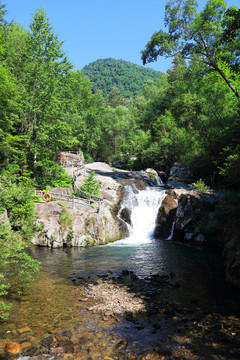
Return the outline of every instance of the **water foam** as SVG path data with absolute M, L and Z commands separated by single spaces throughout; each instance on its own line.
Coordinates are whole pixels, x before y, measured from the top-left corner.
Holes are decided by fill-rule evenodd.
M 158 210 L 165 196 L 165 190 L 161 190 L 157 188 L 146 188 L 145 190 L 137 191 L 130 186 L 127 186 L 127 196 L 122 202 L 119 214 L 123 208 L 129 209 L 131 213 L 131 225 L 127 224 L 129 231 L 130 235 L 128 238 L 112 243 L 113 246 L 130 245 L 137 245 L 151 242 L 153 236 L 155 225 L 155 221 L 157 216 Z

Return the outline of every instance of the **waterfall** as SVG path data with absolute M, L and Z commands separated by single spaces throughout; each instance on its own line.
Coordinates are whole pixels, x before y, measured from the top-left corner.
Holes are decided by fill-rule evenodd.
M 136 245 L 142 243 L 146 243 L 150 242 L 153 236 L 155 225 L 155 221 L 157 216 L 158 210 L 165 196 L 165 190 L 161 190 L 158 188 L 150 187 L 143 190 L 139 191 L 129 186 L 126 187 L 127 195 L 123 200 L 119 211 L 119 215 L 123 208 L 127 209 L 131 214 L 131 225 L 127 224 L 129 229 L 130 236 L 123 240 L 118 241 L 111 245 Z
M 160 176 L 158 175 L 156 175 L 155 178 L 155 182 L 157 186 L 164 186 L 164 184 Z
M 171 232 L 168 238 L 165 239 L 167 240 L 172 240 L 174 232 L 175 222 L 174 220 L 171 228 Z

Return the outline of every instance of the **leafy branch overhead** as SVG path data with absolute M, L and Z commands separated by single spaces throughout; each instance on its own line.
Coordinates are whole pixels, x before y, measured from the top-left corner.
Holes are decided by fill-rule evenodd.
M 226 4 L 224 0 L 208 0 L 204 9 L 198 13 L 197 8 L 198 5 L 196 0 L 169 0 L 165 7 L 165 25 L 168 29 L 168 33 L 161 30 L 153 34 L 151 39 L 147 44 L 145 50 L 142 51 L 142 59 L 144 64 L 151 62 L 156 61 L 159 56 L 173 57 L 179 54 L 185 59 L 189 60 L 202 62 L 213 70 L 218 72 L 224 80 L 236 97 L 239 99 L 239 95 L 237 90 L 233 85 L 222 68 L 219 63 L 222 60 L 230 59 L 232 63 L 239 54 L 239 47 L 234 50 L 231 45 L 231 41 L 239 41 L 239 13 L 236 8 L 232 8 L 226 12 Z M 228 40 L 223 44 L 222 39 Z M 231 39 L 227 34 L 231 33 Z

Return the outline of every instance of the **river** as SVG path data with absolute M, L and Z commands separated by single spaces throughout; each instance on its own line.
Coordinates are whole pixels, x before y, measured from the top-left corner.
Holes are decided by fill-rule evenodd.
M 222 317 L 239 317 L 240 313 L 239 304 L 240 299 L 239 292 L 227 284 L 224 277 L 223 261 L 219 251 L 202 246 L 192 246 L 167 240 L 157 240 L 153 238 L 153 230 L 157 211 L 165 193 L 162 189 L 148 189 L 137 193 L 130 192 L 125 204 L 130 208 L 132 221 L 129 238 L 104 246 L 88 248 L 72 248 L 52 249 L 36 247 L 32 249 L 32 255 L 42 263 L 41 270 L 38 277 L 20 299 L 10 295 L 9 301 L 13 304 L 10 317 L 5 323 L 1 324 L 0 335 L 0 347 L 6 344 L 7 340 L 31 344 L 38 341 L 45 334 L 54 333 L 54 329 L 75 330 L 84 329 L 88 331 L 99 331 L 99 317 L 87 311 L 87 304 L 79 305 L 79 296 L 77 283 L 72 280 L 83 278 L 86 283 L 100 278 L 109 277 L 115 278 L 125 269 L 134 272 L 138 278 L 143 280 L 156 274 L 162 275 L 172 273 L 177 287 L 172 291 L 163 291 L 161 301 L 179 303 L 189 307 L 193 303 L 197 303 L 201 310 Z M 126 332 L 134 334 L 135 328 L 122 319 L 118 326 L 114 326 L 117 336 L 123 336 Z M 105 332 L 104 339 L 101 344 L 107 341 L 113 342 L 112 331 L 110 340 L 105 328 L 111 328 L 111 324 L 106 322 L 100 326 Z M 91 359 L 103 359 L 103 352 L 97 355 L 101 343 L 96 343 Z M 133 338 L 133 342 L 140 338 L 140 333 L 138 329 L 137 335 Z M 150 339 L 155 333 L 150 331 L 146 336 Z M 27 359 L 32 357 L 21 357 Z

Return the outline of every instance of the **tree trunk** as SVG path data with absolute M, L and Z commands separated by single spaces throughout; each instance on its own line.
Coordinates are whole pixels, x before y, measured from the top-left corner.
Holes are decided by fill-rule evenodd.
M 233 86 L 223 71 L 215 64 L 213 64 L 214 69 L 218 72 L 225 81 L 229 87 L 233 92 L 239 101 L 239 94 L 238 92 Z

